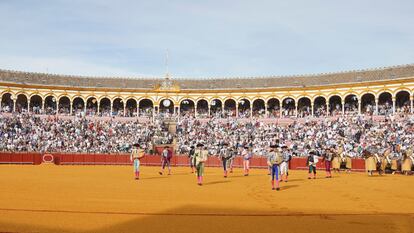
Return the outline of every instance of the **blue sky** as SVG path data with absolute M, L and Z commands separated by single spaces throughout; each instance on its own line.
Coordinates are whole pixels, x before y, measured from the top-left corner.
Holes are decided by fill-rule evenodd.
M 165 72 L 165 53 L 169 49 L 169 69 L 173 76 L 193 78 L 283 75 L 318 73 L 369 68 L 414 63 L 414 0 L 360 0 L 334 1 L 330 0 L 236 1 L 223 0 L 217 1 L 186 0 L 166 1 L 154 0 L 150 1 L 60 0 L 0 0 L 0 69 L 6 69 L 79 75 L 152 77 L 163 76 Z

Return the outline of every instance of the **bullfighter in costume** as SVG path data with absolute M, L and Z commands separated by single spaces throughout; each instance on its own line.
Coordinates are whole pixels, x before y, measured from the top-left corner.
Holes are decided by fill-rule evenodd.
M 227 146 L 229 145 L 225 143 L 221 149 L 220 152 L 220 158 L 222 162 L 223 170 L 224 174 L 224 178 L 227 178 L 228 173 L 228 169 L 230 162 L 230 161 L 232 154 L 231 149 Z
M 283 159 L 281 154 L 279 151 L 275 150 L 278 146 L 272 145 L 270 148 L 267 162 L 269 167 L 271 167 L 271 178 L 272 190 L 275 190 L 279 191 L 280 189 L 279 184 L 279 180 L 280 164 L 282 163 Z M 275 183 L 276 181 L 276 185 L 275 187 Z
M 307 160 L 307 165 L 309 168 L 308 175 L 308 179 L 312 179 L 310 178 L 316 179 L 316 165 L 318 161 L 318 156 L 315 150 L 311 150 L 309 153 Z
M 204 169 L 204 164 L 207 160 L 208 156 L 208 151 L 206 148 L 202 148 L 205 146 L 202 144 L 197 144 L 197 148 L 195 151 L 196 170 L 197 180 L 198 183 L 197 184 L 201 186 L 203 181 Z
M 170 151 L 168 146 L 165 146 L 161 154 L 161 164 L 162 162 L 161 168 L 162 170 L 158 173 L 161 175 L 163 175 L 165 167 L 167 166 L 168 168 L 168 175 L 171 175 L 171 168 L 170 163 L 171 165 L 172 152 Z
M 288 146 L 282 146 L 282 156 L 283 160 L 281 164 L 280 165 L 281 181 L 283 181 L 288 182 L 289 168 L 289 161 L 291 160 L 292 156 L 290 152 L 287 147 Z
M 247 147 L 246 146 L 243 150 L 241 156 L 242 154 L 243 160 L 244 176 L 248 176 L 249 175 L 250 161 L 251 157 L 252 159 L 253 154 L 251 150 Z
M 139 144 L 134 144 L 133 147 L 130 157 L 131 162 L 133 162 L 135 178 L 136 179 L 138 180 L 139 179 L 140 171 L 140 159 L 144 157 L 144 150 L 140 148 Z

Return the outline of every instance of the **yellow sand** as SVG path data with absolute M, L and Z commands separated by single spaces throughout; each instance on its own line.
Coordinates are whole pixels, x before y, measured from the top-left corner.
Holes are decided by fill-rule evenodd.
M 196 178 L 188 168 L 173 168 L 173 176 L 159 176 L 157 167 L 142 167 L 140 181 L 133 180 L 132 166 L 66 166 L 44 165 L 36 166 L 0 165 L 0 232 L 189 232 L 193 233 L 204 232 L 306 232 L 414 232 L 414 176 L 391 175 L 368 177 L 363 173 L 337 174 L 331 179 L 325 179 L 321 170 L 317 180 L 308 180 L 305 171 L 291 171 L 289 183 L 281 183 L 281 191 L 272 191 L 266 170 L 251 170 L 251 175 L 247 177 L 242 176 L 242 171 L 237 169 L 228 179 L 223 178 L 221 168 L 207 168 L 203 186 L 196 186 Z

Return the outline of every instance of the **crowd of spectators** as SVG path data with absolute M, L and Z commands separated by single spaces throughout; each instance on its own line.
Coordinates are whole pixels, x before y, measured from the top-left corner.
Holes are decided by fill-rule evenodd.
M 5 117 L 0 117 L 0 151 L 28 151 L 53 152 L 115 153 L 128 152 L 133 144 L 138 142 L 143 145 L 146 149 L 151 150 L 153 144 L 164 144 L 171 143 L 173 138 L 168 132 L 162 121 L 146 122 L 130 121 L 104 120 L 97 118 L 73 117 L 57 117 L 53 116 L 41 117 L 25 113 L 21 113 Z
M 398 145 L 405 147 L 411 147 L 414 142 L 414 118 L 407 116 L 397 120 L 392 117 L 385 118 L 384 120 L 375 120 L 369 117 L 361 116 L 351 116 L 340 117 L 332 119 L 317 119 L 302 121 L 304 122 L 295 121 L 291 124 L 284 125 L 272 123 L 267 123 L 255 120 L 249 121 L 242 121 L 233 118 L 223 119 L 215 118 L 203 121 L 193 118 L 184 118 L 179 121 L 177 134 L 178 140 L 178 147 L 181 153 L 185 153 L 190 147 L 200 143 L 208 146 L 210 154 L 217 155 L 223 145 L 226 144 L 241 152 L 244 147 L 250 147 L 255 155 L 266 156 L 266 151 L 270 145 L 278 143 L 288 146 L 293 151 L 295 156 L 306 156 L 309 150 L 320 149 L 334 146 L 337 148 L 341 147 L 350 157 L 356 157 L 361 156 L 362 149 L 372 146 L 383 148 L 394 148 Z
M 217 117 L 200 119 L 184 114 L 178 118 L 172 118 L 177 122 L 176 135 L 171 134 L 163 118 L 158 117 L 151 121 L 142 122 L 135 119 L 127 120 L 105 119 L 97 117 L 86 117 L 81 114 L 73 117 L 51 116 L 40 116 L 23 112 L 5 116 L 1 115 L 0 122 L 0 151 L 26 151 L 59 152 L 111 153 L 129 152 L 133 143 L 139 143 L 149 150 L 156 144 L 166 144 L 175 143 L 179 153 L 186 153 L 190 147 L 201 143 L 207 145 L 212 155 L 217 154 L 223 144 L 227 144 L 240 151 L 245 147 L 250 147 L 255 155 L 263 156 L 270 145 L 278 142 L 291 148 L 296 156 L 304 156 L 311 149 L 333 146 L 342 147 L 352 156 L 360 156 L 361 148 L 373 145 L 388 148 L 396 145 L 411 146 L 414 142 L 414 120 L 411 114 L 400 115 L 394 119 L 393 115 L 378 120 L 365 115 L 351 115 L 328 118 L 309 118 L 300 121 L 296 120 L 291 123 L 281 124 L 274 121 L 265 122 L 257 118 L 247 119 L 232 117 L 223 118 Z

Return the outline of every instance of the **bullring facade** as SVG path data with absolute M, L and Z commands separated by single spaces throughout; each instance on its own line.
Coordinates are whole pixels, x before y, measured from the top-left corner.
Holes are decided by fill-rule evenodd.
M 20 112 L 25 111 L 50 115 L 59 114 L 72 115 L 80 113 L 92 116 L 151 117 L 160 113 L 173 115 L 192 114 L 198 117 L 219 116 L 233 116 L 247 118 L 253 117 L 264 118 L 323 116 L 356 113 L 375 115 L 381 115 L 399 112 L 413 112 L 414 70 L 414 64 L 376 69 L 324 74 L 282 77 L 223 78 L 211 79 L 170 79 L 168 75 L 164 78 L 120 78 L 71 76 L 0 70 L 0 86 L 1 104 L 0 109 L 4 112 Z

